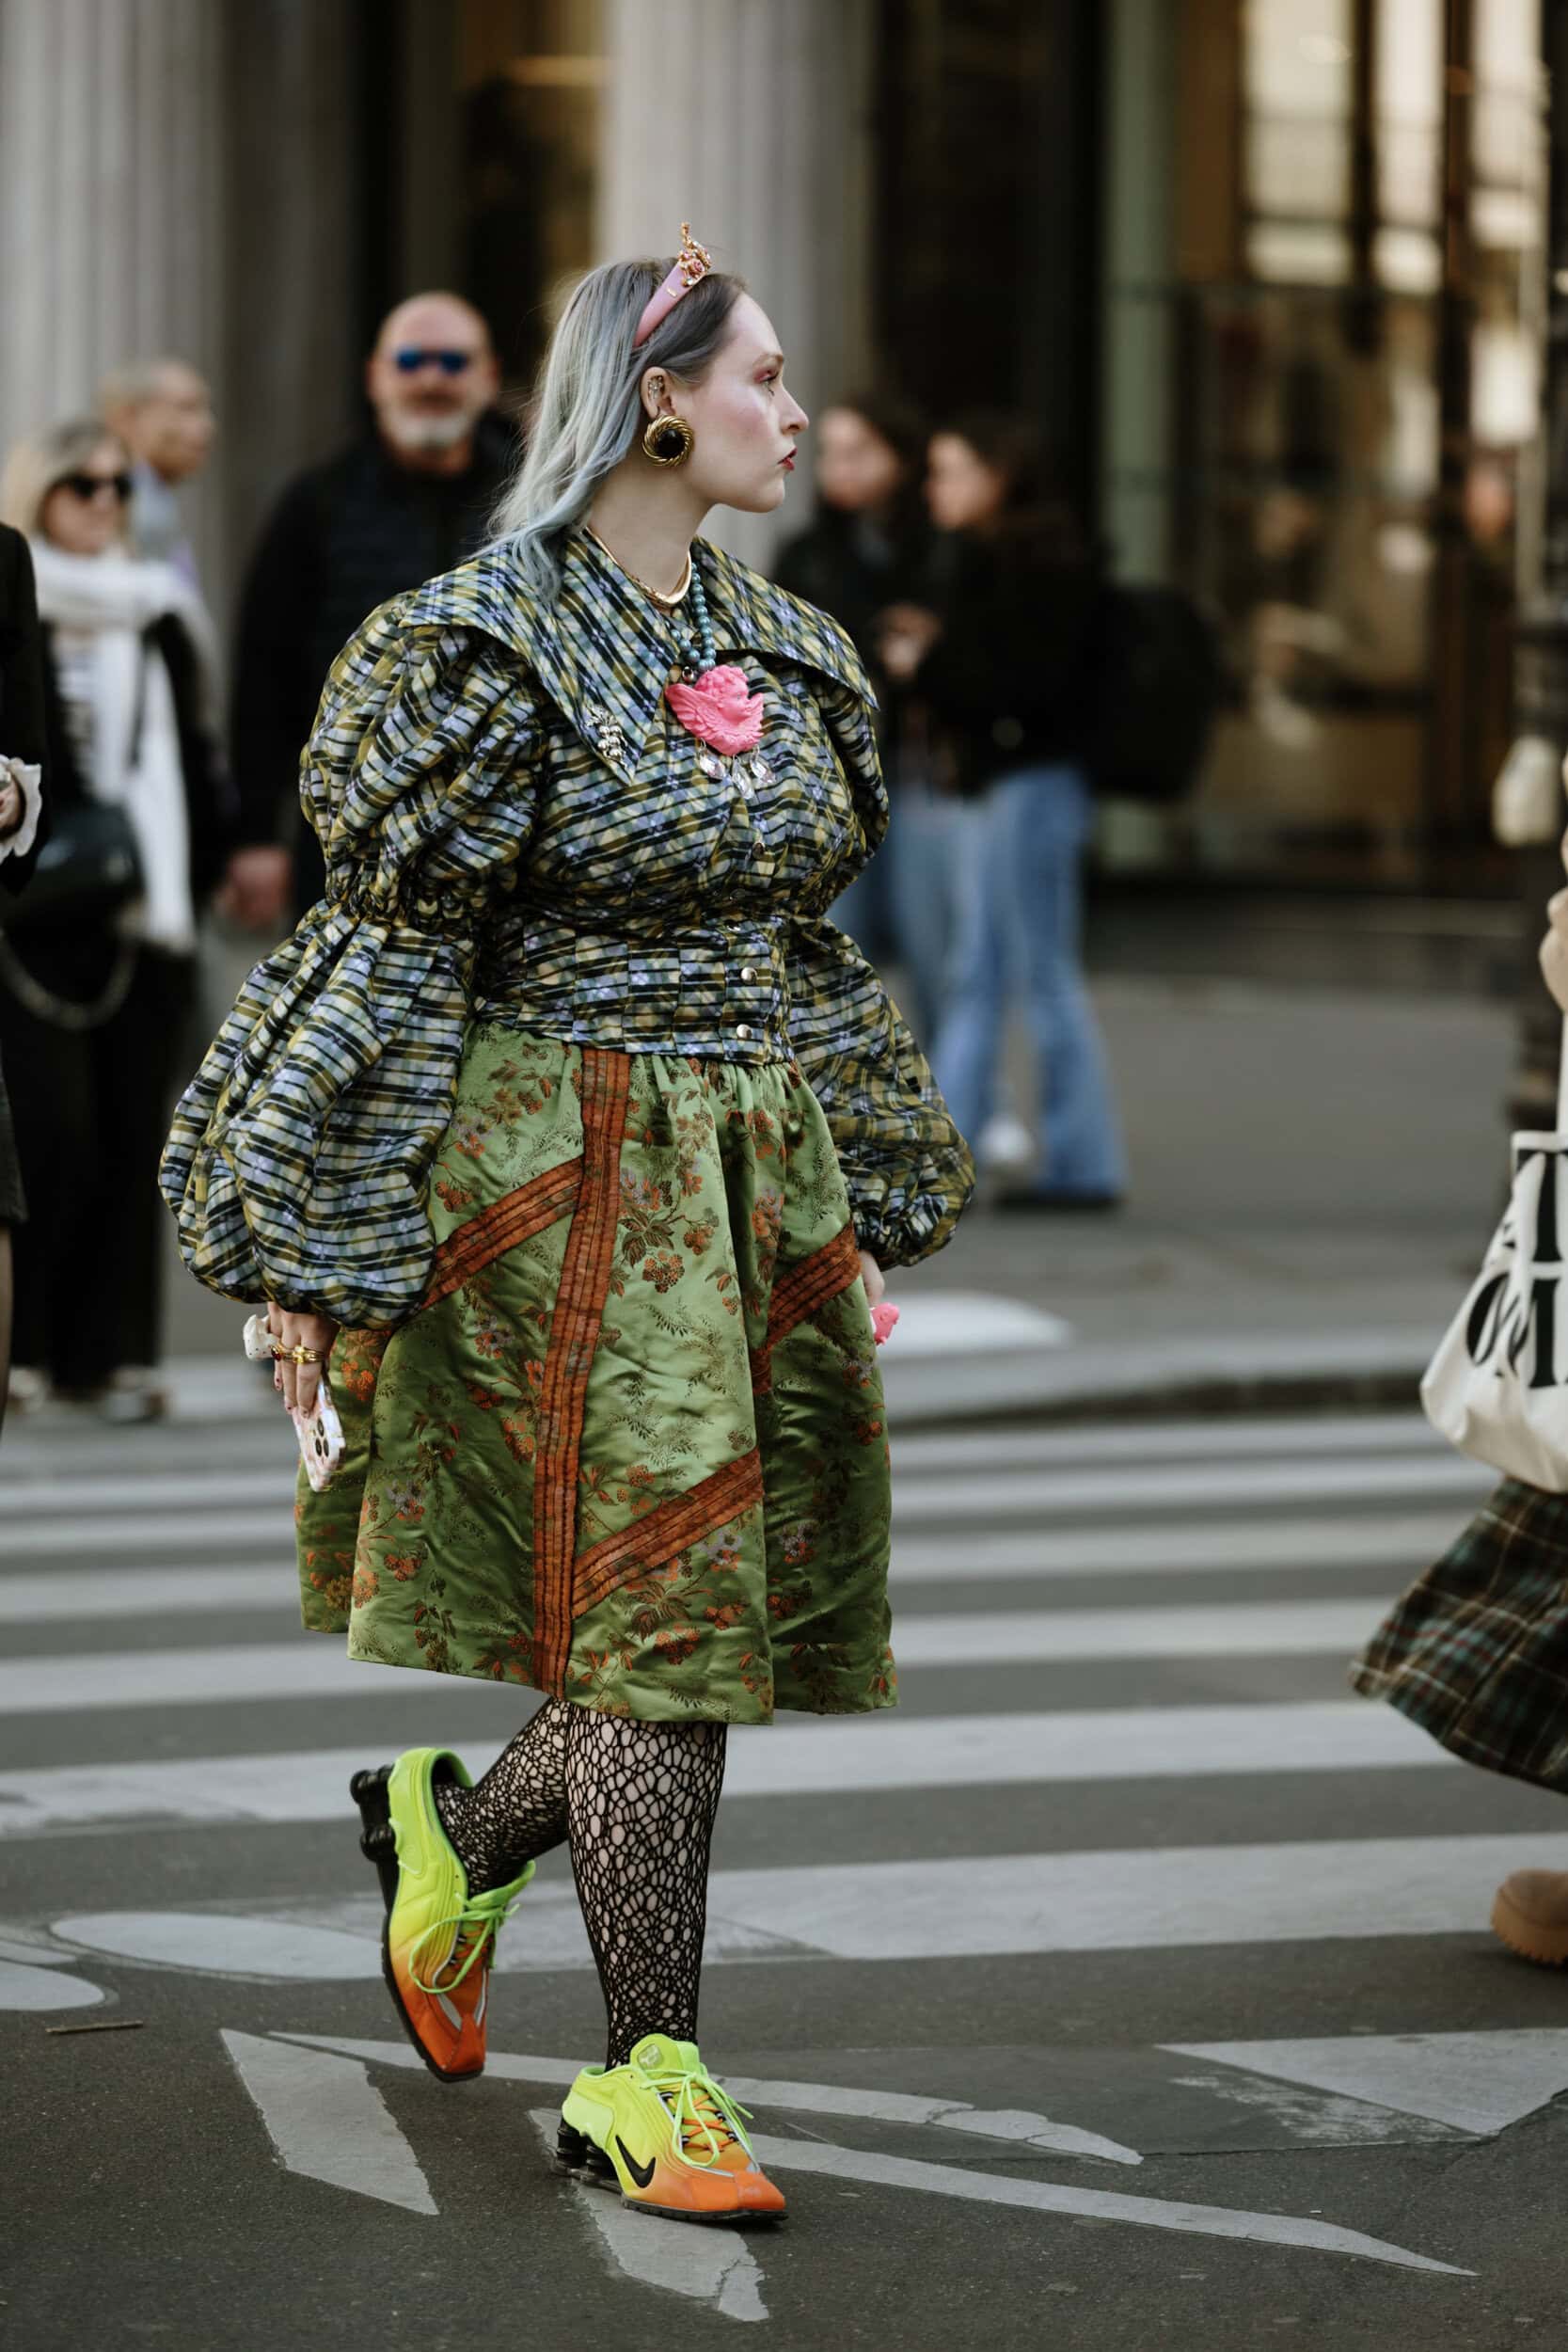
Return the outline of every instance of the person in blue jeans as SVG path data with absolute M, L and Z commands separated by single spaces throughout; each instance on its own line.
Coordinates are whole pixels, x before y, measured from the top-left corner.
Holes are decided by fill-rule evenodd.
M 1022 1009 L 1035 1050 L 1042 1136 L 1034 1184 L 1003 1194 L 998 1206 L 1050 1210 L 1116 1207 L 1126 1190 L 1126 1159 L 1104 1050 L 1081 965 L 1082 866 L 1092 820 L 1091 790 L 1078 754 L 1087 728 L 1101 589 L 1098 574 L 1066 513 L 1045 494 L 1043 455 L 1031 427 L 1006 416 L 977 414 L 931 439 L 926 489 L 934 522 L 953 538 L 938 607 L 897 606 L 885 618 L 880 648 L 884 668 L 917 695 L 931 723 L 933 776 L 957 803 L 948 842 L 955 908 L 942 1008 L 931 1056 L 935 1075 L 961 1133 L 981 1136 L 997 1105 L 1009 1010 Z
M 921 488 L 927 450 L 925 422 L 895 393 L 868 389 L 834 402 L 817 419 L 814 434 L 817 514 L 808 527 L 783 546 L 775 571 L 782 585 L 829 612 L 848 633 L 868 667 L 878 697 L 878 738 L 892 804 L 889 833 L 881 850 L 833 904 L 829 915 L 874 961 L 897 961 L 907 982 L 911 1025 L 927 1046 L 935 1031 L 951 929 L 950 865 L 953 803 L 931 790 L 925 777 L 919 732 L 911 739 L 900 691 L 879 666 L 878 644 L 882 613 L 890 605 L 932 595 L 931 560 L 935 536 Z

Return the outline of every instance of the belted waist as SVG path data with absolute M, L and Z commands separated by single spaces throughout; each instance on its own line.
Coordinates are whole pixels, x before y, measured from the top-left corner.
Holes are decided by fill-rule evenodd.
M 630 1052 L 662 1051 L 735 1061 L 763 1062 L 789 1058 L 788 999 L 782 917 L 742 915 L 651 939 L 633 938 L 546 918 L 517 915 L 506 920 L 486 939 L 476 980 L 475 1013 L 480 1020 Z

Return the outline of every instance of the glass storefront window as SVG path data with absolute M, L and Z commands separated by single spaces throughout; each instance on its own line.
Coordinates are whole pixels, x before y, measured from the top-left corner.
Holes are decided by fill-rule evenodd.
M 1485 0 L 1471 54 L 1454 53 L 1456 13 L 1433 0 L 1180 0 L 1164 18 L 1121 0 L 1112 81 L 1157 74 L 1159 43 L 1202 44 L 1212 90 L 1229 40 L 1233 124 L 1172 122 L 1179 217 L 1204 223 L 1204 236 L 1170 238 L 1151 208 L 1139 254 L 1122 234 L 1110 301 L 1105 511 L 1117 542 L 1162 551 L 1164 570 L 1199 596 L 1220 629 L 1235 689 L 1199 792 L 1169 818 L 1108 824 L 1109 863 L 1357 885 L 1428 886 L 1485 854 L 1488 792 L 1506 734 L 1515 463 L 1536 417 L 1530 276 L 1541 220 L 1539 82 L 1531 0 Z M 1445 235 L 1445 189 L 1459 196 L 1469 236 Z M 1135 395 L 1117 372 L 1135 349 L 1146 371 Z M 1163 338 L 1132 324 L 1158 304 L 1168 324 Z M 1130 168 L 1125 151 L 1106 158 L 1114 219 L 1116 174 Z

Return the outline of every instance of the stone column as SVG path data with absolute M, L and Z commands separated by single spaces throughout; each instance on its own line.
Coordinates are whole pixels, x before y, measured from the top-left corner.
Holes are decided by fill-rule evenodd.
M 601 258 L 674 251 L 684 218 L 719 263 L 743 274 L 776 326 L 788 357 L 790 386 L 810 412 L 858 386 L 869 370 L 871 0 L 607 0 L 604 36 L 610 74 L 604 113 L 598 236 Z M 763 569 L 780 532 L 799 527 L 809 510 L 803 471 L 777 519 L 714 516 L 712 536 Z
M 168 350 L 187 358 L 212 378 L 222 405 L 224 204 L 222 67 L 224 10 L 208 0 L 0 0 L 0 437 L 92 408 L 98 378 L 111 364 Z M 222 576 L 221 501 L 210 481 L 192 486 L 187 512 L 199 560 L 209 577 Z

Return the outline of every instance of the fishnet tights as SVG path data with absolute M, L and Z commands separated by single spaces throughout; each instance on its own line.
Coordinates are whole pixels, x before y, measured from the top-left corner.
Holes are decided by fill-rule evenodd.
M 504 1883 L 535 1857 L 569 1839 L 579 1901 L 596 1963 L 608 2012 L 607 2064 L 619 2066 L 648 2032 L 695 2040 L 710 1843 L 723 1776 L 727 1737 L 721 1723 L 663 1724 L 614 1718 L 556 1699 L 547 1701 L 470 1791 L 437 1783 L 436 1805 L 475 1892 Z

